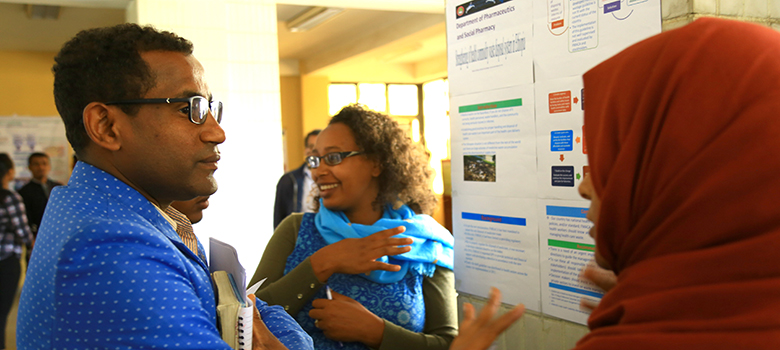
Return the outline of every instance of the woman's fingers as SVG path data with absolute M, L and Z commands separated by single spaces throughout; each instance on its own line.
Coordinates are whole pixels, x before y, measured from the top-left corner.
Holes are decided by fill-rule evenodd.
M 473 305 L 469 303 L 464 303 L 463 306 L 463 319 L 461 323 L 461 328 L 468 328 L 474 320 L 475 316 L 475 310 Z
M 384 240 L 396 235 L 402 233 L 406 231 L 406 227 L 402 226 L 398 226 L 398 227 L 391 228 L 380 231 L 377 232 L 367 237 L 370 237 L 379 240 Z
M 617 277 L 612 271 L 608 270 L 595 266 L 595 264 L 587 264 L 581 273 L 581 278 L 591 282 L 600 288 L 605 291 L 609 291 L 616 285 L 617 281 Z
M 487 302 L 478 316 L 475 323 L 479 325 L 484 324 L 490 321 L 493 317 L 500 306 L 501 294 L 500 290 L 492 286 L 491 289 L 488 302 Z
M 370 267 L 371 271 L 378 270 L 396 272 L 396 271 L 400 271 L 401 267 L 400 265 L 397 265 L 374 261 L 374 264 Z
M 511 310 L 507 312 L 494 321 L 493 320 L 491 328 L 498 334 L 502 333 L 516 321 L 524 314 L 525 308 L 523 304 L 518 304 Z
M 599 303 L 585 298 L 581 298 L 580 304 L 580 308 L 585 311 L 590 312 L 591 312 L 595 309 L 598 304 Z
M 390 238 L 388 239 L 387 240 L 387 245 L 398 246 L 405 246 L 409 245 L 413 243 L 413 239 L 411 238 Z

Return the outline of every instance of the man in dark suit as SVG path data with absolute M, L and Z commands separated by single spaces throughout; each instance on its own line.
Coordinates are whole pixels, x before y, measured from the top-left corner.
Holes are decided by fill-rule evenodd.
M 277 186 L 274 213 L 274 229 L 278 226 L 281 221 L 293 212 L 313 212 L 313 200 L 314 196 L 311 190 L 314 185 L 310 171 L 305 162 L 300 167 L 284 174 L 278 182 Z M 305 148 L 305 157 L 310 156 L 315 144 L 317 137 L 321 130 L 315 129 L 307 134 L 304 140 Z
M 63 184 L 48 178 L 51 168 L 50 158 L 46 153 L 36 152 L 30 155 L 28 159 L 28 168 L 32 175 L 32 179 L 24 186 L 19 190 L 19 194 L 22 196 L 26 209 L 29 224 L 34 235 L 36 235 L 41 222 L 44 211 L 46 207 L 51 189 L 56 186 L 60 186 Z

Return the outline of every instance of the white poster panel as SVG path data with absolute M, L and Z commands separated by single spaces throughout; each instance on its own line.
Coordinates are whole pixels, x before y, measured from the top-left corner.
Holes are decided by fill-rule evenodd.
M 592 225 L 585 217 L 589 207 L 589 201 L 584 201 L 539 200 L 539 227 L 540 237 L 542 309 L 543 313 L 585 325 L 590 312 L 580 309 L 580 301 L 584 298 L 597 303 L 603 297 L 603 291 L 591 283 L 579 279 L 579 274 L 586 265 L 592 262 L 595 249 L 594 240 L 588 235 Z
M 13 160 L 16 168 L 16 182 L 13 187 L 18 189 L 29 181 L 31 175 L 27 167 L 28 158 L 31 153 L 40 152 L 47 153 L 51 157 L 52 170 L 48 177 L 62 183 L 67 183 L 70 173 L 70 166 L 71 162 L 69 154 L 70 145 L 67 140 L 64 125 L 60 117 L 34 117 L 13 116 L 9 117 L 0 117 L 0 152 L 8 153 Z
M 535 84 L 538 169 L 539 198 L 571 199 L 575 200 L 580 198 L 577 188 L 585 175 L 590 171 L 587 162 L 587 149 L 583 131 L 583 114 L 584 106 L 582 82 L 581 76 L 577 76 L 547 81 L 539 82 Z
M 451 114 L 452 146 L 451 177 L 453 191 L 463 194 L 502 197 L 518 197 L 537 198 L 536 177 L 536 143 L 535 138 L 533 85 L 528 84 L 451 98 Z
M 509 304 L 523 303 L 529 310 L 541 311 L 539 277 L 538 226 L 536 215 L 536 199 L 500 198 L 483 196 L 453 195 L 453 230 L 455 238 L 455 254 L 457 258 L 455 262 L 456 289 L 462 292 L 487 297 L 491 285 L 502 290 L 502 301 Z
M 475 0 L 471 1 L 455 0 L 447 0 L 446 5 L 446 16 L 448 51 L 448 75 L 451 97 L 480 91 L 484 91 L 516 85 L 533 83 L 533 65 L 530 44 L 533 28 L 532 0 Z
M 536 82 L 565 77 L 581 75 L 594 66 L 629 46 L 661 31 L 661 14 L 660 1 L 644 0 L 534 0 L 534 60 Z

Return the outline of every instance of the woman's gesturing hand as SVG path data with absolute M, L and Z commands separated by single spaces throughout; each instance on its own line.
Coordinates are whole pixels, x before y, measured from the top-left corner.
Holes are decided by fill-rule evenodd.
M 601 289 L 606 292 L 612 289 L 617 283 L 617 277 L 612 271 L 601 268 L 594 262 L 592 261 L 585 266 L 581 272 L 580 277 L 581 280 L 588 281 L 594 284 Z M 588 298 L 582 297 L 580 304 L 581 309 L 592 312 L 598 304 L 598 302 Z
M 453 341 L 449 350 L 483 350 L 488 349 L 498 336 L 523 315 L 525 310 L 524 305 L 518 304 L 515 308 L 496 318 L 493 317 L 496 313 L 500 305 L 501 297 L 501 292 L 495 287 L 491 288 L 490 298 L 476 318 L 474 307 L 468 303 L 463 304 L 463 321 L 461 322 L 459 334 Z
M 315 275 L 320 282 L 325 283 L 333 273 L 354 274 L 367 273 L 375 270 L 400 271 L 400 266 L 375 261 L 382 256 L 404 254 L 412 249 L 408 246 L 414 241 L 410 238 L 394 238 L 392 236 L 405 232 L 405 227 L 399 227 L 383 230 L 366 237 L 357 239 L 345 239 L 327 246 L 314 253 L 310 259 Z
M 323 331 L 325 336 L 333 340 L 351 342 L 361 342 L 373 348 L 380 348 L 384 330 L 384 321 L 353 299 L 332 291 L 333 300 L 321 299 L 315 299 L 312 304 L 313 309 L 309 311 L 309 316 L 315 320 L 315 326 Z

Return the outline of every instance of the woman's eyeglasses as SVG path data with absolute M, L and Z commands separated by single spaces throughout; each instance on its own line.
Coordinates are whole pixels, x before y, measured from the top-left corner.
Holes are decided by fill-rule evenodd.
M 334 166 L 339 164 L 346 158 L 356 155 L 363 154 L 359 151 L 348 151 L 346 152 L 334 152 L 326 154 L 322 156 L 310 156 L 306 158 L 307 165 L 310 169 L 314 169 L 319 167 L 321 161 L 330 166 Z
M 165 98 L 143 99 L 137 99 L 117 101 L 112 101 L 104 104 L 108 105 L 137 104 L 157 104 L 164 103 L 168 104 L 173 103 L 187 102 L 186 112 L 189 116 L 191 122 L 198 125 L 203 124 L 206 120 L 209 110 L 218 123 L 221 123 L 222 113 L 222 102 L 218 100 L 214 100 L 210 101 L 204 97 L 200 96 L 194 96 L 187 98 Z

